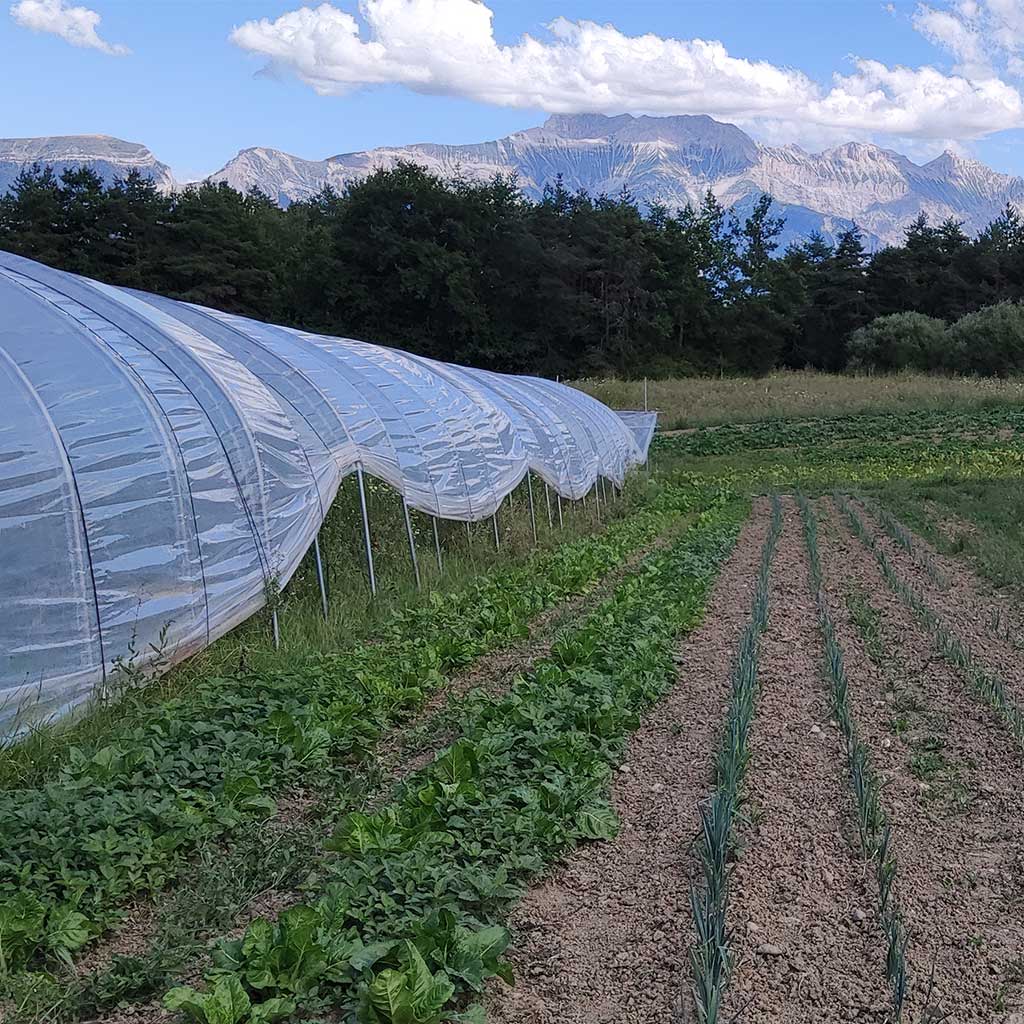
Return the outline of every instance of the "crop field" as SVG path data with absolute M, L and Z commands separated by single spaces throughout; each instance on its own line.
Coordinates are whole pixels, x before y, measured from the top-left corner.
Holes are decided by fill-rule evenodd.
M 445 524 L 443 569 L 430 565 L 431 525 L 416 522 L 425 588 L 410 585 L 403 528 L 384 488 L 371 491 L 382 587 L 375 603 L 361 593 L 352 495 L 344 488 L 323 534 L 333 609 L 325 621 L 309 565 L 279 598 L 280 648 L 261 615 L 154 684 L 133 676 L 70 728 L 39 731 L 0 755 L 0 1017 L 11 1024 L 324 1021 L 334 1024 L 605 1024 L 1024 1021 L 1024 441 L 1024 413 L 1010 384 L 961 391 L 944 406 L 920 381 L 896 399 L 826 395 L 732 422 L 704 412 L 656 437 L 650 466 L 601 507 L 566 504 L 564 527 L 544 513 L 535 546 L 521 493 L 502 514 L 497 548 L 484 525 Z

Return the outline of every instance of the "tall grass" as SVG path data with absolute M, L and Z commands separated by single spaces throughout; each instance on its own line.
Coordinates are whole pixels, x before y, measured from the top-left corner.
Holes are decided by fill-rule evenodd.
M 909 411 L 915 409 L 965 411 L 1024 400 L 1024 381 L 1015 379 L 938 377 L 917 373 L 869 376 L 838 375 L 809 371 L 779 371 L 760 378 L 735 377 L 725 378 L 694 377 L 648 381 L 648 407 L 659 412 L 662 430 L 799 417 L 830 416 Z M 642 409 L 644 399 L 644 381 L 590 378 L 571 383 L 614 408 Z

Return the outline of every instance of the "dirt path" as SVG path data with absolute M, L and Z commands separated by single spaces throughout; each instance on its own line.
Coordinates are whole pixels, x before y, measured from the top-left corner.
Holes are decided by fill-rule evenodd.
M 876 536 L 879 545 L 900 577 L 914 586 L 948 629 L 968 646 L 979 662 L 999 674 L 1009 695 L 1020 704 L 1024 704 L 1024 631 L 1018 610 L 1011 601 L 992 593 L 991 587 L 984 583 L 961 561 L 938 554 L 921 538 L 910 531 L 914 544 L 925 550 L 941 570 L 948 584 L 945 588 L 934 581 L 919 561 L 892 540 L 883 530 L 871 509 L 853 500 L 851 504 L 868 530 Z
M 970 697 L 953 669 L 933 654 L 930 640 L 885 582 L 874 559 L 848 529 L 832 502 L 821 502 L 820 548 L 826 589 L 851 686 L 850 698 L 861 739 L 869 746 L 873 764 L 886 780 L 883 801 L 893 827 L 898 868 L 898 897 L 911 937 L 908 953 L 913 1020 L 920 1020 L 928 1002 L 958 1022 L 1012 1021 L 1011 1011 L 1024 1009 L 1014 977 L 1024 964 L 1024 795 L 1020 786 L 1022 756 L 991 713 Z M 849 594 L 862 624 L 859 628 L 850 611 Z M 864 597 L 878 614 L 876 619 L 865 612 Z M 864 641 L 865 623 L 872 651 Z M 934 970 L 934 990 L 927 993 Z
M 579 848 L 568 861 L 528 894 L 512 918 L 515 941 L 511 954 L 518 977 L 513 989 L 496 982 L 487 1014 L 492 1024 L 664 1024 L 677 1020 L 677 1008 L 690 1003 L 686 946 L 689 940 L 690 845 L 697 831 L 697 803 L 710 789 L 712 756 L 728 692 L 729 665 L 741 630 L 748 619 L 758 565 L 771 514 L 768 501 L 760 499 L 714 587 L 704 622 L 678 649 L 679 683 L 648 715 L 629 743 L 623 765 L 613 785 L 613 801 L 623 826 L 616 840 Z
M 733 874 L 729 900 L 736 962 L 723 1019 L 778 1024 L 855 1020 L 883 1020 L 890 1001 L 883 976 L 886 945 L 874 914 L 875 897 L 855 845 L 850 800 L 838 730 L 830 724 L 825 685 L 821 676 L 822 644 L 810 590 L 801 519 L 793 501 L 784 502 L 784 525 L 770 582 L 769 621 L 761 642 L 759 699 L 750 737 L 751 759 L 747 777 L 746 821 L 739 829 L 742 853 Z

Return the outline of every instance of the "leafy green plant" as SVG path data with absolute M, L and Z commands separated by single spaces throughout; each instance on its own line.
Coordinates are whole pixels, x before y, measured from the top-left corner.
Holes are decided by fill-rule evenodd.
M 29 896 L 44 908 L 42 927 L 12 916 L 2 954 L 8 970 L 54 956 L 61 960 L 120 921 L 120 907 L 135 896 L 157 892 L 177 877 L 197 847 L 272 815 L 275 795 L 296 783 L 331 793 L 356 762 L 366 759 L 381 731 L 408 717 L 453 672 L 481 654 L 518 639 L 537 612 L 589 586 L 633 550 L 706 501 L 704 492 L 686 482 L 663 487 L 651 504 L 596 535 L 581 538 L 515 566 L 479 578 L 463 590 L 436 595 L 425 604 L 395 612 L 379 629 L 378 642 L 303 660 L 286 670 L 207 679 L 110 735 L 98 749 L 70 748 L 58 772 L 38 786 L 0 791 L 0 907 L 11 897 Z
M 425 1024 L 445 1020 L 480 1020 L 471 1003 L 489 976 L 512 977 L 501 958 L 509 937 L 501 922 L 527 881 L 575 844 L 612 835 L 616 824 L 605 796 L 612 764 L 618 763 L 626 737 L 674 675 L 671 651 L 674 635 L 700 620 L 708 588 L 735 536 L 745 507 L 721 492 L 672 547 L 649 557 L 579 628 L 564 650 L 574 655 L 538 661 L 502 699 L 469 705 L 460 738 L 425 768 L 404 781 L 394 801 L 371 814 L 349 814 L 342 819 L 318 876 L 317 898 L 299 909 L 304 936 L 298 946 L 283 932 L 263 923 L 238 942 L 221 942 L 207 978 L 214 984 L 228 972 L 238 979 L 253 1001 L 295 996 L 300 1012 L 326 1006 L 364 1022 Z M 303 964 L 296 985 L 292 964 Z
M 253 1006 L 249 996 L 237 978 L 229 975 L 218 979 L 209 992 L 201 993 L 185 987 L 172 989 L 165 998 L 165 1005 L 170 1009 L 180 1011 L 183 1015 L 199 1024 L 238 1024 L 242 1021 L 250 1021 L 254 1024 L 268 1024 L 288 1016 L 294 1011 L 294 1004 L 288 1000 L 277 998 Z

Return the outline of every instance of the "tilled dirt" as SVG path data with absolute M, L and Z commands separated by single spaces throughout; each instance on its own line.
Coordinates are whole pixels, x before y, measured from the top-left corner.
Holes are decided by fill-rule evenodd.
M 746 780 L 745 822 L 739 828 L 741 855 L 732 875 L 730 906 L 736 964 L 722 1019 L 780 1024 L 884 1019 L 890 1001 L 884 979 L 886 944 L 877 922 L 874 893 L 857 848 L 844 757 L 838 730 L 830 723 L 826 687 L 822 677 L 822 643 L 809 584 L 807 558 L 799 513 L 792 501 L 786 501 L 784 525 L 770 581 L 769 621 L 761 642 L 759 698 L 750 736 L 751 758 Z
M 860 737 L 869 748 L 873 765 L 886 782 L 882 801 L 892 826 L 898 867 L 897 898 L 911 937 L 907 955 L 911 992 L 906 1020 L 928 1020 L 928 1010 L 955 1022 L 1013 1021 L 1024 1007 L 1021 989 L 1014 979 L 1024 967 L 1024 792 L 1020 786 L 1021 754 L 990 712 L 969 696 L 955 671 L 933 653 L 929 638 L 885 582 L 874 559 L 848 529 L 832 502 L 821 502 L 819 542 L 827 595 L 850 682 L 850 701 Z M 848 608 L 848 597 L 867 599 L 879 614 L 873 659 Z
M 623 765 L 613 784 L 612 798 L 623 827 L 614 841 L 583 847 L 528 894 L 513 916 L 514 943 L 510 953 L 518 976 L 514 988 L 494 983 L 487 1018 L 498 1024 L 669 1024 L 688 1001 L 689 894 L 693 864 L 688 852 L 698 828 L 697 804 L 711 788 L 712 755 L 729 691 L 729 667 L 741 630 L 748 619 L 760 554 L 770 520 L 768 501 L 759 500 L 714 588 L 704 622 L 678 649 L 679 683 L 650 713 L 629 743 Z
M 967 645 L 980 664 L 997 673 L 1004 682 L 1007 693 L 1019 704 L 1024 704 L 1024 628 L 1018 607 L 1012 602 L 995 594 L 962 561 L 935 553 L 922 538 L 912 534 L 914 543 L 928 554 L 941 571 L 948 585 L 942 587 L 933 580 L 921 563 L 884 533 L 871 510 L 858 502 L 851 502 L 862 522 L 876 537 L 879 545 L 900 577 L 919 591 L 927 605 L 951 632 Z

